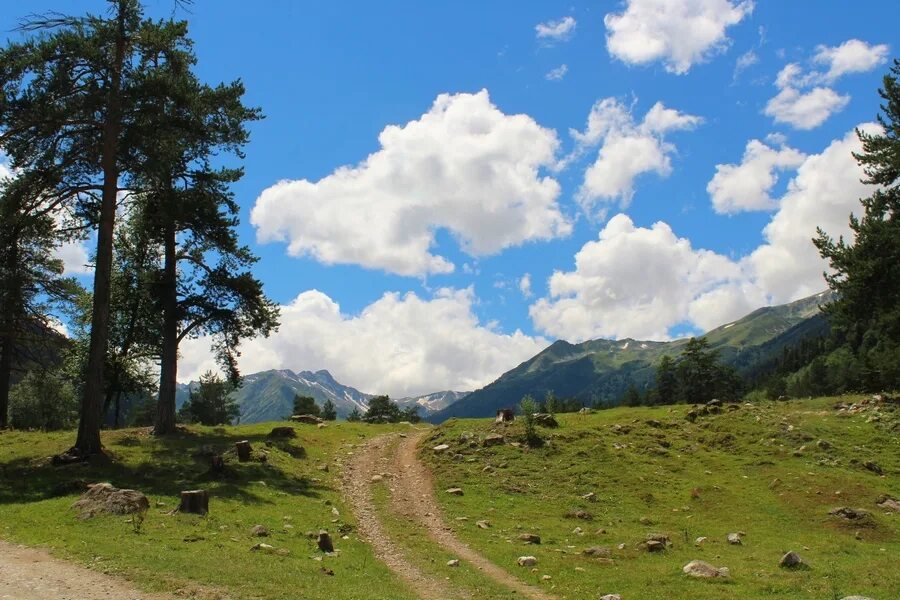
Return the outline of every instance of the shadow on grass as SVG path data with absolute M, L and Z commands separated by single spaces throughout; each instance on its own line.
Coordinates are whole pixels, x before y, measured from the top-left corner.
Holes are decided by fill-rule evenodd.
M 178 496 L 182 490 L 201 488 L 209 490 L 211 497 L 236 499 L 244 503 L 255 504 L 272 503 L 269 499 L 253 490 L 260 481 L 265 482 L 266 489 L 310 497 L 318 497 L 322 487 L 306 477 L 282 469 L 262 460 L 264 450 L 271 456 L 279 452 L 286 454 L 288 459 L 299 466 L 306 453 L 302 447 L 288 441 L 270 440 L 263 434 L 237 436 L 218 429 L 211 432 L 182 430 L 171 436 L 157 438 L 149 435 L 143 430 L 133 430 L 105 438 L 106 456 L 66 466 L 53 466 L 48 459 L 31 456 L 0 463 L 0 504 L 33 502 L 81 493 L 87 484 L 107 481 L 118 487 L 136 489 L 150 496 Z M 254 448 L 254 461 L 239 462 L 234 452 L 234 442 L 248 440 Z M 213 478 L 209 472 L 211 454 L 224 454 L 226 462 L 225 477 Z

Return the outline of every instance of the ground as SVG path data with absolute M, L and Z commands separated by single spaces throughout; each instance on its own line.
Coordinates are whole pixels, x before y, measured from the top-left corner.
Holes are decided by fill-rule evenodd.
M 559 415 L 559 429 L 539 429 L 546 445 L 534 449 L 521 444 L 523 424 L 498 425 L 489 420 L 453 420 L 439 427 L 337 423 L 324 428 L 296 424 L 297 439 L 273 442 L 265 436 L 274 424 L 184 430 L 175 438 L 160 440 L 139 429 L 103 433 L 109 459 L 81 466 L 53 467 L 47 458 L 70 443 L 73 433 L 0 432 L 0 539 L 45 549 L 70 563 L 39 563 L 40 573 L 66 572 L 66 582 L 101 575 L 98 585 L 120 585 L 134 596 L 254 599 L 592 598 L 619 592 L 625 600 L 649 598 L 834 598 L 860 593 L 879 600 L 900 597 L 900 577 L 895 568 L 900 549 L 900 516 L 875 505 L 881 495 L 899 497 L 900 441 L 897 410 L 886 405 L 839 412 L 834 405 L 861 397 L 750 404 L 687 421 L 689 407 L 625 408 L 589 414 Z M 151 508 L 142 524 L 127 516 L 103 516 L 81 521 L 70 508 L 87 481 L 140 489 L 150 496 Z M 207 517 L 171 513 L 181 489 L 208 488 L 212 510 Z M 731 569 L 728 581 L 699 581 L 683 575 L 681 567 L 696 558 Z M 206 474 L 209 452 L 225 452 L 230 478 L 212 481 Z M 827 514 L 837 506 L 861 507 L 872 514 L 862 522 L 850 522 Z M 648 533 L 668 534 L 672 546 L 654 555 L 639 546 Z M 810 568 L 791 572 L 777 566 L 787 550 L 799 552 Z M 325 556 L 310 535 L 324 528 L 332 534 L 338 553 Z M 254 461 L 240 464 L 229 449 L 245 438 L 254 446 Z M 586 557 L 581 551 L 592 546 L 610 549 L 610 559 Z M 505 444 L 485 448 L 483 438 L 490 433 L 502 433 Z M 523 532 L 541 535 L 540 545 L 525 545 L 516 538 Z M 1 544 L 5 568 L 8 557 L 29 550 Z M 249 531 L 257 523 L 270 529 L 270 537 L 256 538 Z M 729 545 L 724 537 L 731 532 L 744 532 L 742 545 Z M 517 557 L 535 555 L 536 567 L 517 566 Z M 258 541 L 273 545 L 272 554 L 250 551 Z M 20 592 L 0 589 L 0 596 L 31 598 Z M 25 560 L 19 580 L 34 579 Z M 41 598 L 68 599 L 64 590 Z M 445 492 L 460 487 L 462 496 Z

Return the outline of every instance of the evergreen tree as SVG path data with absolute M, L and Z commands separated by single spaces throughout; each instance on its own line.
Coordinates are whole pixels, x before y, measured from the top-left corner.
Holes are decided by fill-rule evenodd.
M 401 420 L 401 413 L 399 407 L 386 395 L 381 395 L 373 398 L 369 401 L 368 409 L 363 419 L 368 422 L 384 422 L 395 423 Z
M 861 200 L 863 211 L 862 218 L 851 215 L 849 225 L 855 236 L 852 244 L 839 237 L 836 241 L 820 229 L 814 241 L 822 256 L 829 261 L 833 274 L 825 274 L 829 286 L 836 292 L 835 298 L 825 309 L 831 323 L 836 342 L 849 348 L 858 363 L 858 387 L 872 391 L 900 388 L 900 251 L 900 80 L 900 61 L 895 60 L 879 92 L 884 101 L 878 119 L 882 131 L 876 132 L 856 131 L 864 149 L 855 158 L 864 168 L 867 178 L 865 182 L 877 187 L 870 197 Z
M 182 421 L 207 425 L 232 424 L 239 416 L 240 412 L 236 402 L 229 396 L 234 389 L 229 381 L 222 380 L 217 374 L 207 370 L 200 378 L 198 386 L 190 391 L 190 396 L 179 413 Z
M 337 416 L 336 409 L 334 403 L 328 398 L 323 404 L 321 411 L 321 418 L 327 421 L 332 421 L 336 420 Z
M 656 386 L 655 391 L 656 403 L 666 405 L 675 403 L 678 398 L 678 384 L 675 366 L 675 361 L 669 355 L 663 355 L 660 360 L 656 372 Z
M 320 408 L 316 403 L 315 399 L 309 396 L 302 396 L 296 393 L 293 400 L 293 415 L 305 415 L 320 416 L 321 413 Z
M 361 421 L 362 417 L 360 410 L 355 406 L 352 411 L 348 414 L 347 419 L 348 422 L 357 422 Z

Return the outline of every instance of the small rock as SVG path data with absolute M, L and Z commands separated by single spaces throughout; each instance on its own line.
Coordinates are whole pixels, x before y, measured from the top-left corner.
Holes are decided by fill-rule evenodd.
M 269 530 L 265 526 L 261 525 L 254 525 L 250 531 L 250 535 L 258 537 L 269 537 Z
M 611 558 L 611 549 L 604 547 L 600 547 L 594 546 L 583 550 L 582 554 L 586 556 L 605 558 Z
M 817 447 L 822 450 L 827 450 L 831 448 L 831 445 L 827 440 L 821 439 L 816 442 Z
M 459 567 L 460 563 L 461 562 L 457 559 L 451 559 L 446 563 L 448 567 Z
M 727 536 L 727 540 L 729 544 L 736 545 L 742 545 L 742 536 L 738 533 L 729 533 Z
M 590 492 L 581 496 L 582 499 L 591 502 L 596 502 L 597 500 L 596 494 L 594 492 Z
M 705 542 L 706 542 L 708 538 L 704 536 L 699 536 L 701 537 L 696 538 L 695 543 L 697 545 L 701 545 Z
M 433 446 L 433 451 L 436 453 L 440 453 L 445 451 L 449 449 L 450 446 L 447 444 L 441 444 L 434 447 Z
M 539 535 L 530 533 L 524 533 L 517 536 L 517 539 L 527 544 L 541 544 L 541 539 Z
M 485 520 L 480 520 L 476 522 L 476 526 L 481 529 L 487 529 L 491 527 L 491 525 L 489 521 Z
M 646 547 L 649 552 L 661 552 L 666 549 L 666 545 L 661 542 L 653 540 L 645 542 Z
M 879 475 L 883 475 L 883 469 L 876 463 L 872 461 L 867 461 L 863 463 L 864 468 L 870 471 Z
M 584 533 L 581 527 L 576 527 L 573 531 L 572 533 L 575 535 L 583 535 Z
M 274 552 L 274 547 L 268 544 L 263 543 L 259 543 L 250 548 L 251 551 L 258 551 L 266 553 L 270 553 Z
M 843 600 L 872 600 L 874 599 L 868 597 L 856 595 L 852 595 L 854 596 L 846 596 L 840 599 Z
M 805 562 L 799 555 L 792 551 L 788 551 L 781 559 L 779 565 L 781 568 L 792 569 L 798 569 L 806 566 Z
M 486 436 L 481 444 L 485 447 L 489 447 L 502 445 L 505 443 L 505 439 L 503 435 L 494 433 Z
M 516 561 L 519 566 L 531 567 L 536 565 L 537 561 L 536 557 L 532 556 L 520 556 Z
M 725 567 L 718 568 L 704 561 L 698 560 L 693 560 L 683 567 L 683 572 L 688 575 L 693 577 L 710 579 L 715 578 L 730 578 L 729 568 Z
M 318 471 L 327 472 L 329 471 L 329 466 L 326 464 L 322 464 L 317 467 Z
M 549 581 L 553 578 L 549 575 L 543 575 L 541 578 L 542 581 Z
M 868 511 L 861 509 L 855 509 L 847 507 L 840 507 L 829 511 L 829 515 L 836 516 L 849 520 L 860 520 L 869 517 L 870 513 Z
M 876 501 L 876 505 L 881 508 L 895 512 L 900 512 L 900 502 L 892 497 L 886 495 L 879 497 Z
M 446 490 L 447 494 L 456 496 L 460 496 L 464 495 L 464 493 L 462 489 L 457 487 L 458 488 L 450 488 Z
M 639 519 L 639 523 L 646 526 L 652 525 L 655 523 L 651 518 L 644 516 Z
M 622 543 L 619 543 L 617 547 L 618 550 L 623 550 L 626 548 L 626 544 Z
M 600 600 L 622 600 L 621 595 L 619 594 L 607 594 L 600 597 Z
M 371 477 L 371 483 L 375 483 L 383 481 L 383 476 L 376 474 Z

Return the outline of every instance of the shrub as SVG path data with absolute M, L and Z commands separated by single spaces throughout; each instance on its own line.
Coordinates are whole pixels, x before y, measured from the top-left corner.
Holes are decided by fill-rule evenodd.
M 78 405 L 73 386 L 58 371 L 37 372 L 32 370 L 10 391 L 9 422 L 11 427 L 19 429 L 31 429 L 54 430 L 72 428 L 78 420 Z

